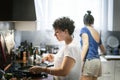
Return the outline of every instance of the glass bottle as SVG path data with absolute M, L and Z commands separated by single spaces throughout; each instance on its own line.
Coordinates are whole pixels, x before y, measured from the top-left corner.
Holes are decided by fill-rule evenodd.
M 33 65 L 36 65 L 36 49 L 34 47 L 33 54 Z

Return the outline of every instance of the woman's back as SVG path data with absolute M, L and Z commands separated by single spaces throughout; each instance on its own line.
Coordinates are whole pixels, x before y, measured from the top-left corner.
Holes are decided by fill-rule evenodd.
M 94 40 L 98 43 L 100 42 L 100 36 L 98 32 L 99 31 L 97 31 L 92 27 L 87 27 L 91 34 Z

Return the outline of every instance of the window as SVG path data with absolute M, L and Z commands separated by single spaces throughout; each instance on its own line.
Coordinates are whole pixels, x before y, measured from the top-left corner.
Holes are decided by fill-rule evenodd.
M 36 5 L 37 17 L 38 27 L 39 25 L 38 29 L 41 29 L 43 27 L 48 29 L 52 29 L 52 24 L 54 21 L 56 19 L 63 16 L 67 16 L 74 20 L 75 22 L 76 28 L 80 28 L 84 26 L 83 21 L 83 17 L 87 10 L 91 10 L 92 14 L 93 15 L 95 19 L 95 23 L 94 24 L 95 28 L 96 28 L 100 27 L 101 19 L 101 0 L 35 0 Z

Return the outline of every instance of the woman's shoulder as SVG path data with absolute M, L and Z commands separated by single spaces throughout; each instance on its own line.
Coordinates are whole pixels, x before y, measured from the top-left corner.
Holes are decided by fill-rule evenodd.
M 90 30 L 86 27 L 84 27 L 80 29 L 82 30 L 80 31 L 85 31 L 86 32 Z
M 87 33 L 88 31 L 89 30 L 85 27 L 82 27 L 80 31 L 80 35 L 83 33 Z
M 71 44 L 68 45 L 69 50 L 70 49 L 75 48 L 80 48 L 80 44 L 78 40 L 74 39 L 73 40 L 71 43 Z

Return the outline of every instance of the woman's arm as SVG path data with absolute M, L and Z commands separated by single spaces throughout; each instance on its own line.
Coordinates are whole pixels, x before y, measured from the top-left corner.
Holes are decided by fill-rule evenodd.
M 89 39 L 87 34 L 85 33 L 82 34 L 82 39 L 83 43 L 81 56 L 82 61 L 84 61 L 85 57 L 89 47 Z
M 72 58 L 68 56 L 67 56 L 65 57 L 64 58 L 62 64 L 60 68 L 52 69 L 51 68 L 51 73 L 52 75 L 61 76 L 66 76 L 71 70 L 75 63 L 75 60 Z
M 100 47 L 100 52 L 101 50 L 102 54 L 106 54 L 106 50 L 104 46 L 103 45 L 102 43 L 99 47 Z
M 75 60 L 72 58 L 67 56 L 65 57 L 64 57 L 63 61 L 60 67 L 58 68 L 42 68 L 39 66 L 35 66 L 31 68 L 30 67 L 30 72 L 35 73 L 45 72 L 52 75 L 61 76 L 66 76 L 70 71 L 74 65 L 75 64 Z

